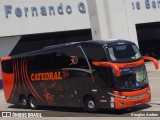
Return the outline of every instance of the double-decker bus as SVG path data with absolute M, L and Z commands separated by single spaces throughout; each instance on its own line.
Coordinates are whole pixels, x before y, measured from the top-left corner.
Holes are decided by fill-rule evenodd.
M 84 107 L 86 111 L 95 111 L 99 108 L 103 108 L 120 109 L 132 107 L 143 104 L 148 103 L 151 99 L 151 93 L 147 76 L 147 72 L 145 66 L 144 60 L 149 60 L 154 62 L 156 69 L 158 69 L 158 62 L 153 58 L 141 55 L 136 45 L 132 42 L 124 40 L 104 41 L 97 40 L 99 41 L 92 41 L 78 42 L 62 44 L 58 45 L 48 46 L 39 50 L 34 51 L 12 56 L 5 57 L 1 58 L 2 76 L 5 98 L 8 103 L 17 104 L 24 108 L 30 107 L 32 109 L 37 109 L 38 106 L 49 106 Z

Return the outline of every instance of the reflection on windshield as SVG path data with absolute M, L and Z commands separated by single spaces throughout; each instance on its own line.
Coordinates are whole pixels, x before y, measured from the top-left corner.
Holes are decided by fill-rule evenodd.
M 143 64 L 142 66 L 134 68 L 121 69 L 121 76 L 119 77 L 115 77 L 116 84 L 115 88 L 116 86 L 116 89 L 123 90 L 134 90 L 139 89 L 146 86 L 147 84 L 148 86 L 148 80 L 146 74 L 147 74 L 145 68 Z
M 107 47 L 105 48 L 108 49 L 110 59 L 113 61 L 120 61 L 124 62 L 129 61 L 133 61 L 137 59 L 141 58 L 141 55 L 138 49 L 135 44 L 126 44 L 122 45 L 119 45 Z

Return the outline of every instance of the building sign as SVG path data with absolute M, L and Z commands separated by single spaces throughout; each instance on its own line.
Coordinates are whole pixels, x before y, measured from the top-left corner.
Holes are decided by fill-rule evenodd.
M 72 6 L 70 5 L 63 5 L 63 3 L 61 3 L 57 6 L 51 6 L 53 5 L 48 6 L 44 6 L 38 7 L 34 6 L 30 7 L 19 7 L 21 6 L 14 7 L 11 5 L 4 5 L 4 10 L 6 18 L 10 18 L 8 17 L 13 14 L 17 17 L 20 18 L 26 16 L 24 17 L 28 17 L 29 13 L 32 17 L 37 17 L 41 15 L 42 16 L 53 16 L 57 14 L 58 13 L 60 15 L 69 14 L 67 15 L 72 14 L 73 10 L 72 11 Z M 82 14 L 85 14 L 86 12 L 86 7 L 84 3 L 83 2 L 79 2 L 77 6 L 78 11 Z
M 142 8 L 149 9 L 160 9 L 160 0 L 137 0 L 132 2 L 132 6 L 133 10 L 141 10 Z

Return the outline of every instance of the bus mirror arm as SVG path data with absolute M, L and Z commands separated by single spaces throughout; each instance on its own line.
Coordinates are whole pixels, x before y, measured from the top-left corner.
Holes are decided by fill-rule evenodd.
M 155 59 L 151 57 L 145 56 L 143 56 L 144 61 L 145 60 L 148 60 L 153 62 L 156 69 L 158 69 L 159 65 L 158 61 Z
M 119 67 L 113 63 L 107 62 L 98 62 L 94 61 L 92 62 L 95 66 L 104 67 L 110 67 L 114 69 L 115 71 L 116 76 L 119 77 L 121 76 Z

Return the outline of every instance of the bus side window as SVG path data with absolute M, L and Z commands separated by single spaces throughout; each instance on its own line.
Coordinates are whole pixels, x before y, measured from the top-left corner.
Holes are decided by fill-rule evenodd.
M 51 61 L 52 60 L 51 56 L 52 58 L 51 54 L 42 54 L 44 55 L 40 55 L 36 56 L 37 66 L 38 69 L 41 70 L 50 70 L 54 68 L 52 68 L 52 64 Z
M 95 67 L 92 63 L 94 61 L 107 61 L 107 58 L 104 50 L 102 46 L 82 46 L 83 49 L 87 57 L 92 68 L 96 68 Z
M 2 67 L 2 71 L 5 73 L 9 73 L 7 74 L 12 73 L 13 73 L 13 68 L 11 60 L 5 60 L 7 61 L 2 61 L 2 65 L 1 63 Z
M 66 59 L 67 60 L 65 56 L 62 51 L 57 51 L 59 52 L 53 52 L 52 55 L 52 65 L 53 69 L 61 69 L 66 67 L 66 61 L 67 63 Z
M 40 55 L 32 56 L 28 57 L 28 63 L 29 61 L 28 66 L 28 70 L 31 71 L 39 71 L 52 70 L 53 69 L 52 66 L 52 62 L 51 64 L 52 60 L 52 55 L 50 54 L 42 54 Z
M 85 57 L 82 51 L 79 47 L 75 47 L 77 48 L 73 48 L 65 49 L 61 50 L 47 54 L 44 54 L 33 56 L 28 57 L 28 70 L 31 71 L 38 71 L 58 69 L 67 68 L 78 68 L 89 69 L 89 67 Z M 77 57 L 77 62 L 72 63 L 73 56 Z
M 84 51 L 87 56 L 87 58 L 91 61 L 89 62 L 96 61 L 106 61 L 107 59 L 106 60 L 106 55 L 104 49 L 100 46 L 82 46 L 82 47 Z

